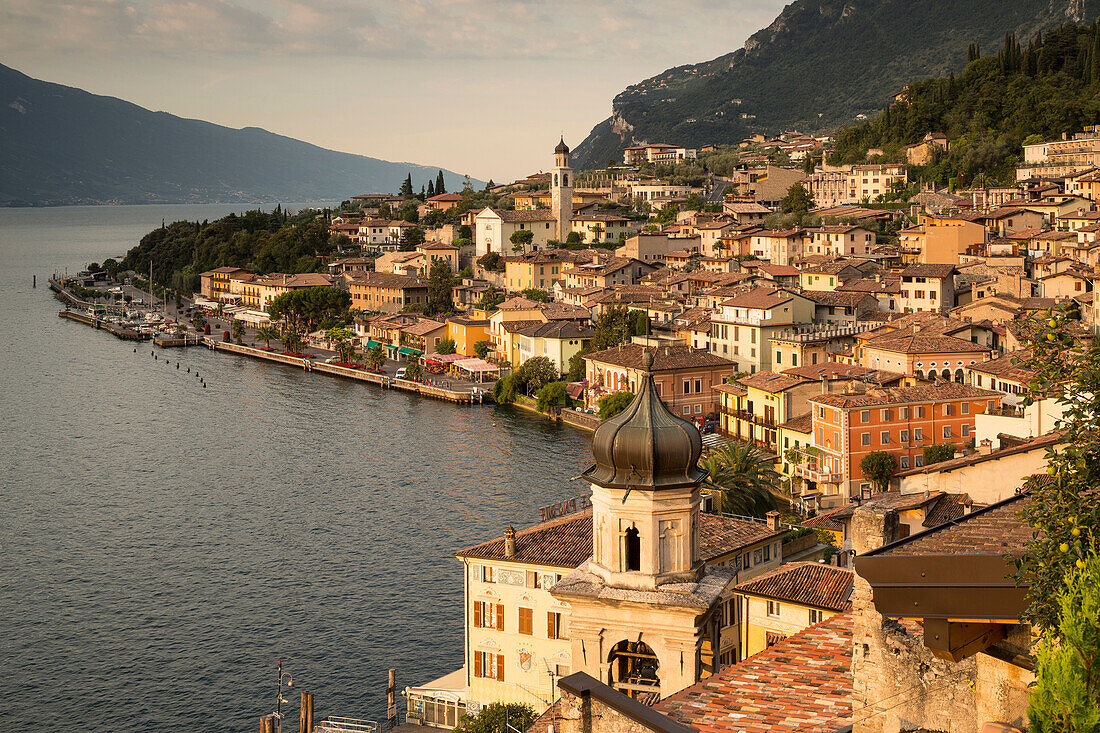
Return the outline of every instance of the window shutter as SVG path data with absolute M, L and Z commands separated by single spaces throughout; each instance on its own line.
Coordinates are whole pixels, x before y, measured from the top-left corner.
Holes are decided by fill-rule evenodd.
M 547 617 L 548 622 L 547 631 L 547 638 L 552 639 L 556 638 L 555 633 L 554 612 L 548 612 Z
M 474 652 L 474 677 L 482 677 L 482 652 Z
M 496 630 L 500 631 L 504 631 L 504 615 L 503 604 L 497 604 L 496 609 Z
M 481 603 L 474 600 L 473 605 L 474 626 L 479 628 L 482 626 L 481 609 Z
M 526 571 L 526 587 L 531 588 L 536 587 L 537 575 L 535 571 Z
M 497 681 L 504 682 L 504 656 L 501 654 L 497 654 L 497 662 L 496 677 Z

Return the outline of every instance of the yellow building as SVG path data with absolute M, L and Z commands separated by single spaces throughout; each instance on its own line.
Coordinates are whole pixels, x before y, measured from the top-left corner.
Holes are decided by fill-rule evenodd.
M 746 656 L 751 656 L 794 634 L 837 614 L 851 609 L 851 596 L 853 588 L 853 573 L 851 569 L 811 562 L 792 562 L 736 586 L 742 609 L 742 643 Z
M 474 348 L 477 343 L 484 341 L 490 341 L 488 320 L 456 316 L 447 319 L 447 337 L 455 342 L 456 353 L 470 357 L 476 356 Z
M 531 253 L 521 257 L 504 257 L 505 269 L 505 285 L 509 292 L 520 292 L 527 289 L 538 289 L 551 293 L 555 284 L 560 278 L 563 267 L 568 266 L 577 261 L 578 257 L 563 250 L 550 250 Z

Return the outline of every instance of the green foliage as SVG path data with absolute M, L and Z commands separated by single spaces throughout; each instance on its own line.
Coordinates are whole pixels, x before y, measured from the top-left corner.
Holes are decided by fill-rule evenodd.
M 269 213 L 258 210 L 248 211 L 242 215 L 232 214 L 212 222 L 195 222 L 179 221 L 149 232 L 124 257 L 118 268 L 148 273 L 150 261 L 154 263 L 154 283 L 192 294 L 199 289 L 199 273 L 223 266 L 250 268 L 262 274 L 276 271 L 292 274 L 317 270 L 321 257 L 334 251 L 327 225 L 316 217 L 316 212 L 307 210 L 291 218 L 279 208 Z
M 635 335 L 648 335 L 648 319 L 643 311 L 630 311 L 624 306 L 610 306 L 604 310 L 596 320 L 594 335 L 590 343 L 591 351 L 597 351 L 607 349 L 627 342 Z
M 952 143 L 949 153 L 938 155 L 929 166 L 914 171 L 918 176 L 945 184 L 954 178 L 962 185 L 1013 180 L 1012 167 L 1020 161 L 1023 142 L 1053 139 L 1095 123 L 1100 115 L 1100 76 L 1092 73 L 1093 65 L 1100 65 L 1100 51 L 1096 50 L 1098 31 L 1094 25 L 1064 25 L 1030 41 L 1024 50 L 1012 34 L 1007 34 L 997 57 L 976 58 L 973 47 L 970 52 L 972 59 L 958 77 L 952 75 L 909 84 L 909 101 L 888 107 L 872 120 L 838 132 L 832 163 L 862 162 L 869 147 L 883 148 L 889 161 L 905 161 L 905 145 L 918 142 L 927 132 L 944 132 Z
M 629 391 L 622 391 L 602 396 L 598 402 L 598 412 L 601 420 L 606 420 L 622 412 L 632 401 L 634 397 L 633 393 Z
M 515 390 L 530 394 L 540 389 L 545 385 L 558 380 L 560 375 L 553 363 L 548 357 L 533 357 L 525 362 L 512 373 Z
M 237 344 L 241 344 L 245 329 L 245 324 L 243 321 L 234 319 L 232 325 L 232 331 L 234 339 Z
M 566 404 L 568 398 L 564 381 L 555 381 L 541 387 L 536 394 L 537 407 L 540 412 L 549 412 L 552 407 Z
M 860 465 L 860 470 L 864 478 L 868 479 L 873 485 L 881 491 L 887 490 L 890 481 L 897 470 L 897 459 L 893 454 L 885 451 L 872 451 L 862 458 Z
M 398 192 L 398 196 L 413 196 L 413 190 L 411 172 L 410 172 L 405 180 L 401 185 Z
M 1037 649 L 1036 682 L 1031 693 L 1028 715 L 1031 733 L 1097 733 L 1100 729 L 1100 591 L 1100 556 L 1093 552 L 1075 561 L 1075 566 L 1068 572 L 1056 602 L 1061 638 L 1043 638 Z
M 505 264 L 500 254 L 496 252 L 490 252 L 478 259 L 476 263 L 486 270 L 498 272 L 505 272 Z
M 449 263 L 442 258 L 432 263 L 429 274 L 427 312 L 434 314 L 450 312 L 453 308 L 453 292 L 454 278 Z
M 274 298 L 267 309 L 270 318 L 275 321 L 284 320 L 288 323 L 297 326 L 302 326 L 311 331 L 313 325 L 327 318 L 335 318 L 345 316 L 352 299 L 347 291 L 332 286 L 317 286 L 289 291 Z
M 924 465 L 930 465 L 952 459 L 956 450 L 953 445 L 943 444 L 934 444 L 923 448 Z
M 270 342 L 279 338 L 279 331 L 274 325 L 268 324 L 263 324 L 256 329 L 255 334 L 256 339 L 264 342 L 266 348 L 270 348 Z
M 767 512 L 777 508 L 777 501 L 773 491 L 781 478 L 775 469 L 772 457 L 746 443 L 730 443 L 713 452 L 700 462 L 700 466 L 709 472 L 711 482 L 722 488 L 722 512 L 764 518 Z
M 583 248 L 583 239 L 579 232 L 570 231 L 567 235 L 564 243 L 566 248 L 571 249 L 579 249 Z
M 458 726 L 454 729 L 456 733 L 508 733 L 508 726 L 520 731 L 526 731 L 534 722 L 537 716 L 530 706 L 518 703 L 494 703 L 483 707 L 475 716 L 463 715 Z
M 587 349 L 582 349 L 571 356 L 568 365 L 569 367 L 566 379 L 570 382 L 579 382 L 586 378 L 587 369 L 584 356 L 591 351 Z
M 496 403 L 501 404 L 506 404 L 514 402 L 516 394 L 514 379 L 511 373 L 497 380 L 494 384 L 493 398 Z
M 401 251 L 412 251 L 425 242 L 425 232 L 420 226 L 415 227 L 407 227 L 403 229 L 400 242 L 398 248 Z
M 513 245 L 513 250 L 518 253 L 523 253 L 532 242 L 534 237 L 534 231 L 526 229 L 521 229 L 512 233 L 510 240 Z
M 439 341 L 436 346 L 436 353 L 447 355 L 456 353 L 456 344 L 454 340 L 449 338 L 444 338 Z
M 283 329 L 280 335 L 280 339 L 284 346 L 286 351 L 295 354 L 301 353 L 304 345 L 302 334 L 298 327 L 288 324 Z
M 406 370 L 406 377 L 413 380 L 421 378 L 423 374 L 422 367 L 418 361 L 413 361 L 408 366 Z
M 481 298 L 476 304 L 476 308 L 484 310 L 490 310 L 494 308 L 505 300 L 507 296 L 503 291 L 498 290 L 493 286 L 489 286 Z
M 788 190 L 786 195 L 781 203 L 781 210 L 785 213 L 794 215 L 800 218 L 805 216 L 814 205 L 813 199 L 802 184 L 799 182 L 792 185 Z
M 1029 605 L 1021 619 L 1035 625 L 1045 636 L 1056 637 L 1060 634 L 1058 596 L 1065 591 L 1067 578 L 1082 558 L 1096 553 L 1100 544 L 1100 494 L 1095 490 L 1100 484 L 1100 405 L 1095 396 L 1100 394 L 1100 344 L 1081 345 L 1076 343 L 1065 326 L 1070 316 L 1061 309 L 1034 314 L 1020 324 L 1021 332 L 1033 356 L 1025 363 L 1034 375 L 1023 403 L 1030 404 L 1037 395 L 1057 399 L 1065 412 L 1058 428 L 1064 432 L 1059 450 L 1047 449 L 1048 481 L 1031 481 L 1031 501 L 1022 513 L 1024 518 L 1036 531 L 1027 545 L 1027 552 L 1018 563 L 1017 579 L 1030 585 L 1028 597 Z
M 476 357 L 483 359 L 483 360 L 487 358 L 491 349 L 491 342 L 487 340 L 483 340 L 475 343 L 473 349 Z
M 373 369 L 380 369 L 385 365 L 387 358 L 385 350 L 379 343 L 367 350 L 366 357 L 367 366 Z
M 550 302 L 550 295 L 544 290 L 536 288 L 529 288 L 521 292 L 522 296 L 528 299 L 540 302 Z
M 325 333 L 325 337 L 338 353 L 340 361 L 344 363 L 353 363 L 355 356 L 355 343 L 358 339 L 357 334 L 355 332 L 343 327 L 334 327 L 329 329 Z

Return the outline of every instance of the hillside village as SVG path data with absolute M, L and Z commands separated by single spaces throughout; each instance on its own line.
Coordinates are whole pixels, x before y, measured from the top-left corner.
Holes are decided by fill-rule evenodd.
M 1005 558 L 1021 555 L 1033 532 L 1018 515 L 1064 434 L 1054 428 L 1067 408 L 1050 394 L 1035 392 L 1034 322 L 1056 322 L 1066 350 L 1092 346 L 1100 321 L 1094 290 L 1100 258 L 1100 128 L 1072 136 L 1027 146 L 1015 185 L 949 191 L 909 180 L 905 164 L 826 165 L 830 137 L 756 136 L 733 148 L 636 145 L 603 170 L 575 173 L 564 140 L 553 150 L 550 171 L 486 190 L 436 193 L 354 196 L 326 220 L 337 249 L 323 273 L 261 274 L 226 266 L 201 274 L 201 301 L 257 326 L 276 297 L 295 290 L 336 287 L 349 293 L 358 352 L 381 351 L 419 374 L 462 363 L 497 382 L 496 397 L 594 432 L 591 498 L 457 553 L 466 582 L 464 667 L 405 691 L 409 721 L 448 728 L 492 703 L 522 703 L 539 715 L 534 731 L 746 731 L 1023 730 L 1034 663 L 1028 627 L 1020 622 L 1026 589 L 1010 581 Z M 733 448 L 748 449 L 773 477 L 774 511 L 736 511 L 716 476 L 708 482 L 695 461 Z M 933 130 L 905 153 L 916 164 L 951 144 Z M 732 158 L 736 166 L 720 175 L 700 164 Z M 693 438 L 673 426 L 681 419 L 700 428 Z M 667 456 L 655 463 L 639 445 Z

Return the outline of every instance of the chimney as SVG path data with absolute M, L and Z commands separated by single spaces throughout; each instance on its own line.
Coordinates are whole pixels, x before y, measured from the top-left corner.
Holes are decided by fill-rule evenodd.
M 504 532 L 505 548 L 505 557 L 514 557 L 516 550 L 516 533 L 513 527 L 509 525 Z
M 766 513 L 766 515 L 769 527 L 774 531 L 780 531 L 780 516 L 778 511 L 773 510 Z
M 977 447 L 977 453 L 981 455 L 990 455 L 993 449 L 991 440 L 987 438 L 982 440 Z

